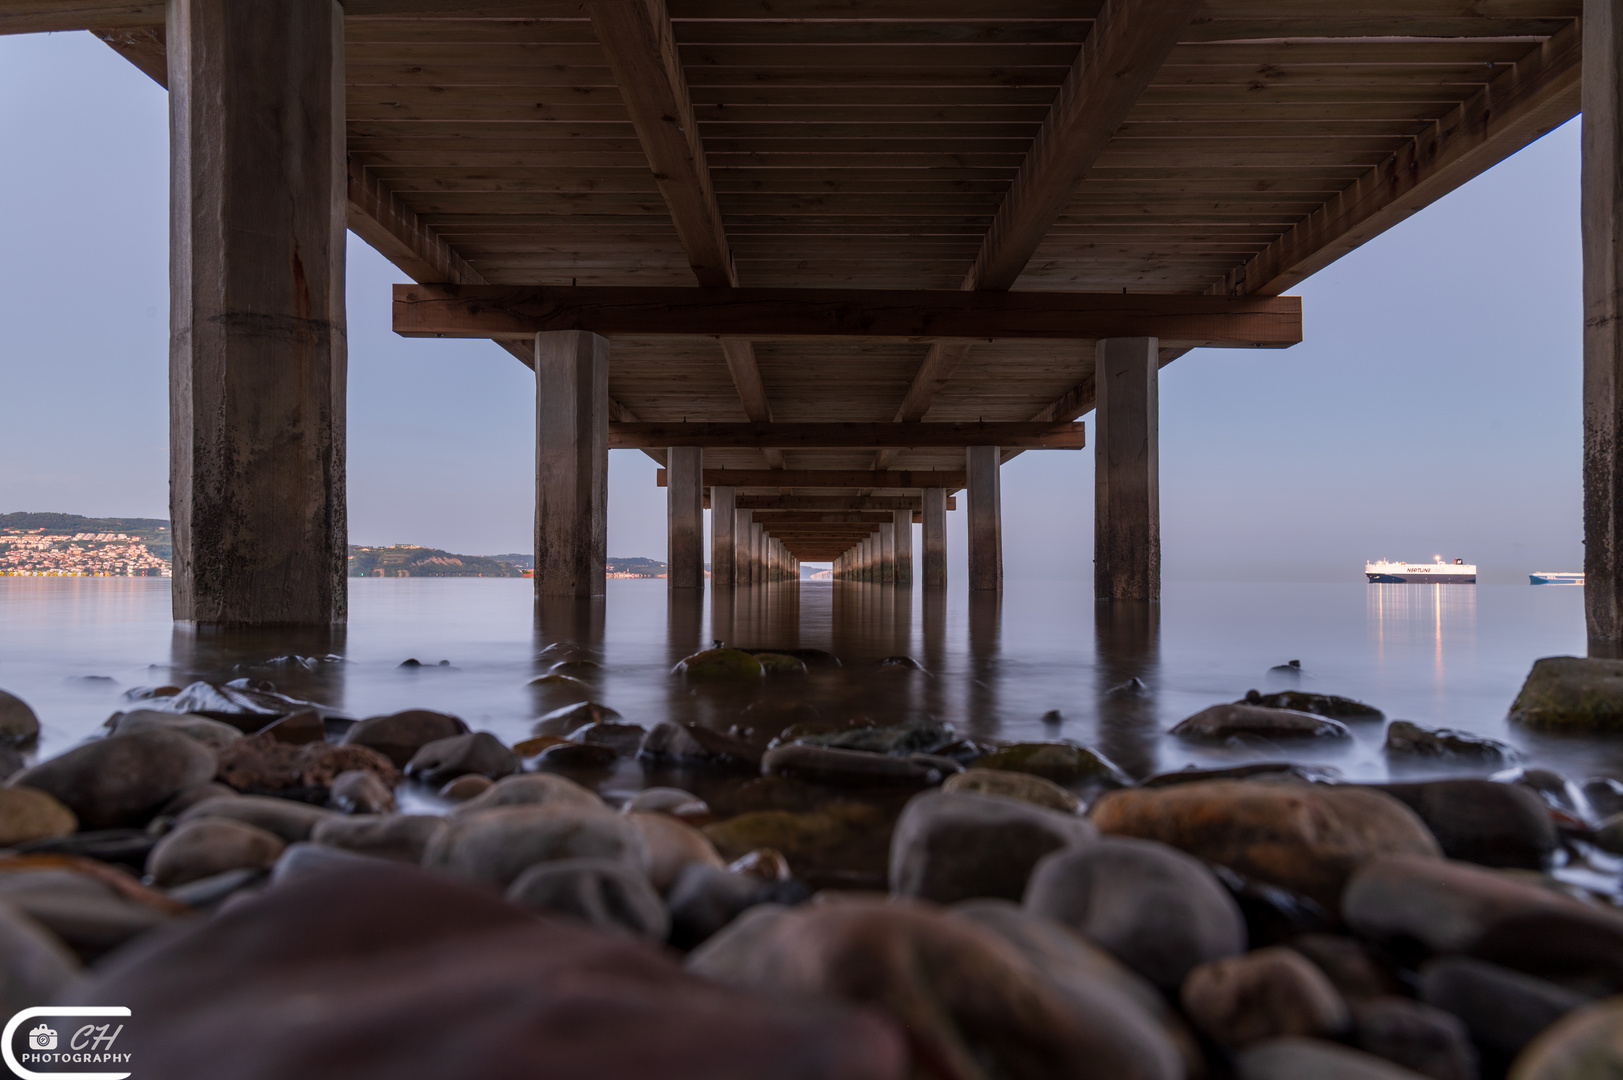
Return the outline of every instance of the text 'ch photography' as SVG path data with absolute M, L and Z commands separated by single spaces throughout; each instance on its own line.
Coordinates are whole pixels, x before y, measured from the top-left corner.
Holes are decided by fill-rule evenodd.
M 1338 4 L 1322 0 L 255 0 L 0 0 L 1 174 L 14 264 L 0 325 L 0 1061 L 22 1080 L 1565 1080 L 1623 1078 L 1623 2 L 1587 0 Z

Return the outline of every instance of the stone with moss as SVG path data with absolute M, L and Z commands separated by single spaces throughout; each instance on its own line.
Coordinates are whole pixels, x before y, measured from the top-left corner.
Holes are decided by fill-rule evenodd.
M 1357 700 L 1337 695 L 1290 690 L 1266 694 L 1251 689 L 1238 704 L 1251 705 L 1309 713 L 1338 720 L 1375 721 L 1385 718 L 1382 711 Z
M 977 767 L 1039 776 L 1067 788 L 1083 786 L 1118 788 L 1132 786 L 1132 781 L 1121 769 L 1103 755 L 1084 746 L 1068 741 L 1047 743 L 1017 743 L 1004 746 L 978 759 Z
M 754 654 L 755 658 L 767 676 L 803 675 L 807 673 L 807 665 L 803 660 L 786 654 L 766 652 Z
M 758 849 L 769 848 L 781 853 L 798 875 L 810 879 L 850 875 L 871 875 L 878 884 L 887 872 L 892 824 L 878 807 L 862 803 L 836 800 L 813 812 L 766 810 L 750 812 L 707 826 L 702 830 L 725 860 L 732 862 Z
M 737 649 L 719 648 L 706 650 L 686 657 L 675 666 L 672 673 L 690 678 L 738 680 L 761 679 L 766 671 L 757 656 Z
M 1598 659 L 1565 656 L 1543 658 L 1536 661 L 1510 709 L 1509 721 L 1533 729 L 1561 732 L 1594 733 L 1623 733 L 1623 660 Z

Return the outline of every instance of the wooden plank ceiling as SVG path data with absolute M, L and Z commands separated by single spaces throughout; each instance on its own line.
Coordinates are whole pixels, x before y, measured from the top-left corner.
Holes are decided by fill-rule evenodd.
M 352 224 L 418 281 L 535 285 L 804 287 L 1276 294 L 1577 114 L 1579 0 L 731 0 L 627 0 L 349 0 L 346 23 Z M 616 341 L 609 383 L 620 421 L 1068 421 L 1092 408 L 1092 343 L 726 342 L 691 338 Z M 740 469 L 962 469 L 957 450 L 707 450 L 706 466 Z M 109 4 L 108 41 L 149 70 L 163 53 L 149 4 Z M 18 0 L 15 29 L 64 28 L 96 1 Z

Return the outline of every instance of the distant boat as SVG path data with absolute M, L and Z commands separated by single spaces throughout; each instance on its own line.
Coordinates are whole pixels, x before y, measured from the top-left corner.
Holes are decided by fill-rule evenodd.
M 1396 562 L 1384 560 L 1366 563 L 1365 572 L 1369 583 L 1475 584 L 1477 572 L 1476 564 L 1465 564 L 1462 559 L 1456 559 L 1451 563 L 1445 563 L 1439 555 L 1432 564 Z
M 1554 584 L 1559 585 L 1583 585 L 1585 580 L 1584 572 L 1535 572 L 1530 575 L 1530 583 L 1536 585 Z

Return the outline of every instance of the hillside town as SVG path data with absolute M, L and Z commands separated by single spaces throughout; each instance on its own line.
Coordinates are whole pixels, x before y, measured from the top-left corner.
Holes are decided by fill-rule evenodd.
M 0 529 L 0 576 L 99 577 L 171 577 L 171 564 L 152 553 L 143 540 L 121 532 L 52 533 L 42 529 Z

